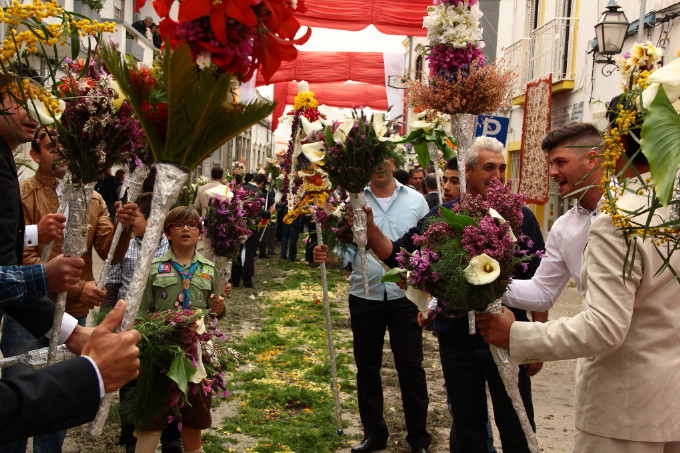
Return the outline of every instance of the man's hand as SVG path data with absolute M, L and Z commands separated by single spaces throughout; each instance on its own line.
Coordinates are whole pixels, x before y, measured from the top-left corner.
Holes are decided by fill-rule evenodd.
M 327 261 L 328 257 L 328 247 L 325 245 L 318 245 L 314 247 L 313 252 L 313 259 L 314 263 L 319 264 L 324 263 Z
M 47 214 L 38 221 L 37 225 L 38 243 L 45 244 L 53 240 L 61 238 L 63 235 L 63 231 L 65 227 L 66 218 L 64 214 Z
M 138 358 L 139 350 L 136 345 L 142 336 L 135 330 L 118 333 L 113 333 L 114 329 L 119 326 L 124 316 L 126 303 L 121 300 L 92 333 L 90 339 L 82 349 L 82 355 L 88 356 L 96 363 L 103 380 L 106 393 L 117 390 L 125 384 L 138 376 L 140 362 Z
M 418 325 L 421 327 L 430 327 L 434 319 L 435 313 L 435 311 L 431 309 L 427 309 L 426 317 L 423 316 L 422 312 L 418 312 L 417 319 Z
M 95 306 L 99 306 L 106 294 L 106 292 L 98 287 L 95 281 L 88 281 L 84 286 L 80 295 L 79 302 L 80 302 L 86 305 L 91 309 L 95 307 Z
M 131 227 L 139 212 L 138 206 L 134 203 L 127 203 L 120 207 L 120 202 L 116 202 L 115 205 L 116 209 L 115 214 L 115 219 L 126 227 Z
M 211 294 L 210 299 L 210 306 L 211 312 L 215 313 L 218 317 L 221 316 L 224 311 L 224 298 L 220 296 L 214 295 L 216 294 Z
M 80 280 L 84 264 L 84 259 L 77 257 L 66 257 L 63 255 L 59 255 L 45 264 L 45 268 L 47 279 L 48 287 L 51 292 L 58 293 L 68 291 L 76 287 Z
M 90 339 L 92 334 L 95 329 L 94 327 L 85 327 L 78 325 L 76 325 L 75 329 L 68 338 L 65 343 L 69 350 L 78 355 L 80 355 L 84 346 Z
M 231 291 L 232 287 L 231 283 L 227 282 L 225 282 L 224 285 L 224 297 L 226 298 L 230 296 Z
M 509 343 L 510 329 L 515 320 L 514 314 L 507 307 L 503 307 L 503 314 L 494 314 L 486 313 L 477 315 L 476 318 L 478 329 L 483 338 L 486 342 L 502 348 L 509 349 Z

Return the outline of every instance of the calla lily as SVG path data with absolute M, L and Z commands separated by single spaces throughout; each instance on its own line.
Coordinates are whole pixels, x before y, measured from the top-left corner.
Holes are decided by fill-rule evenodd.
M 318 141 L 320 142 L 315 142 L 301 145 L 301 150 L 303 155 L 312 163 L 316 163 L 320 161 L 324 158 L 325 154 L 325 147 L 324 142 Z
M 342 123 L 336 130 L 333 134 L 333 137 L 336 142 L 344 142 L 349 132 L 352 128 L 355 122 L 352 118 Z
M 45 105 L 41 100 L 37 99 L 29 99 L 27 103 L 26 102 L 27 111 L 31 118 L 38 121 L 43 125 L 49 125 L 53 123 L 61 117 L 61 112 L 63 112 L 66 106 L 64 100 L 59 100 L 59 105 L 60 113 L 53 117 L 50 113 Z
M 405 296 L 418 307 L 419 311 L 423 312 L 427 312 L 429 302 L 432 297 L 427 293 L 417 289 L 409 285 L 407 287 Z
M 197 340 L 197 350 L 196 371 L 191 378 L 190 381 L 194 383 L 200 383 L 207 375 L 205 368 L 202 361 L 202 348 L 199 340 Z M 204 320 L 201 318 L 196 321 L 196 324 L 194 329 L 197 334 L 202 334 L 206 332 Z
M 345 203 L 343 202 L 335 209 L 331 215 L 339 219 L 340 218 L 341 218 L 343 214 L 343 210 L 345 206 Z
M 418 130 L 422 129 L 425 133 L 429 133 L 429 132 L 433 126 L 432 122 L 425 121 L 421 120 L 415 120 L 410 123 L 410 126 L 412 130 Z
M 205 191 L 206 196 L 211 197 L 219 197 L 222 199 L 231 200 L 234 194 L 227 185 L 220 184 L 220 185 L 214 187 L 209 189 Z
M 506 223 L 506 221 L 495 209 L 491 208 L 489 208 L 489 214 L 492 218 L 497 219 L 499 220 L 499 224 L 501 225 L 505 223 Z M 517 242 L 517 238 L 516 237 L 512 231 L 512 229 L 508 229 L 508 235 L 512 240 L 513 242 Z
M 500 274 L 500 264 L 494 259 L 485 254 L 481 254 L 471 259 L 470 262 L 464 271 L 465 278 L 471 285 L 483 285 L 491 283 L 497 279 Z
M 310 122 L 304 115 L 301 115 L 300 118 L 301 125 L 304 132 L 309 137 L 312 133 L 320 131 L 324 128 L 323 124 L 319 121 Z
M 680 57 L 672 62 L 659 69 L 655 70 L 648 78 L 649 87 L 642 92 L 642 103 L 644 108 L 647 109 L 656 96 L 660 84 L 663 84 L 665 91 L 672 104 L 680 98 Z
M 377 136 L 380 141 L 386 141 L 390 140 L 390 136 L 384 136 L 389 132 L 388 123 L 386 122 L 383 114 L 374 114 L 372 118 L 372 125 Z

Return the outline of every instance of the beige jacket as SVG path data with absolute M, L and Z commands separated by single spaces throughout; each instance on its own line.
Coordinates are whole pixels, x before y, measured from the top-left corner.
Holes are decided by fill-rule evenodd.
M 86 253 L 82 256 L 85 264 L 79 285 L 67 295 L 66 311 L 76 318 L 88 315 L 89 310 L 86 305 L 79 303 L 80 295 L 85 284 L 89 281 L 95 281 L 92 268 L 92 251 L 93 247 L 102 259 L 106 259 L 113 237 L 114 226 L 109 216 L 105 202 L 97 192 L 93 192 L 90 203 L 88 236 Z M 20 187 L 21 198 L 26 225 L 37 224 L 41 217 L 50 213 L 56 213 L 58 206 L 58 199 L 55 191 L 58 181 L 54 176 L 37 173 L 33 176 L 21 182 Z M 40 244 L 36 247 L 28 247 L 24 249 L 23 264 L 28 265 L 40 263 L 41 254 L 45 244 Z M 131 232 L 123 231 L 120 241 L 113 259 L 113 263 L 120 261 L 124 256 L 131 238 Z M 62 239 L 55 241 L 50 255 L 50 259 L 61 253 L 62 245 Z M 50 294 L 50 298 L 56 302 L 56 294 Z
M 575 316 L 545 323 L 514 323 L 511 328 L 510 353 L 516 362 L 544 361 L 579 358 L 576 380 L 576 427 L 593 435 L 633 441 L 656 442 L 680 441 L 680 297 L 680 284 L 668 269 L 655 276 L 663 262 L 653 244 L 638 238 L 634 240 L 634 263 L 630 277 L 624 279 L 622 272 L 627 246 L 621 233 L 616 230 L 610 216 L 600 215 L 590 228 L 582 269 L 582 281 L 584 285 L 584 311 Z M 634 192 L 624 194 L 617 204 L 621 209 L 634 209 L 648 204 L 647 193 L 638 195 Z M 675 253 L 670 260 L 674 270 L 680 270 L 680 253 Z M 670 215 L 667 209 L 661 209 L 657 220 L 661 222 Z M 647 219 L 645 213 L 637 222 Z
M 218 181 L 211 180 L 211 181 L 203 185 L 198 187 L 197 192 L 196 198 L 194 204 L 194 208 L 198 210 L 201 215 L 205 215 L 205 210 L 208 205 L 208 198 L 206 194 L 206 191 L 214 187 L 221 185 L 222 183 Z

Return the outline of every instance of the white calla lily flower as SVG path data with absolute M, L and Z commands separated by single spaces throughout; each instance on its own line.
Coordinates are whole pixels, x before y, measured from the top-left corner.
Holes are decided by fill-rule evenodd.
M 415 130 L 419 130 L 421 129 L 428 133 L 433 126 L 432 122 L 425 121 L 421 120 L 415 120 L 410 123 L 411 129 Z
M 406 291 L 405 296 L 412 302 L 417 306 L 420 312 L 427 312 L 428 306 L 431 296 L 427 293 L 408 285 Z
M 485 254 L 481 254 L 471 259 L 464 272 L 465 277 L 468 282 L 473 285 L 483 285 L 491 283 L 499 277 L 500 273 L 500 267 L 499 262 Z
M 320 161 L 324 158 L 325 154 L 325 146 L 324 142 L 320 141 L 319 142 L 315 142 L 301 145 L 301 150 L 303 155 L 312 163 L 316 163 Z
M 344 142 L 349 132 L 353 127 L 355 122 L 352 118 L 342 123 L 336 130 L 333 134 L 333 137 L 336 142 Z
M 331 215 L 339 219 L 340 218 L 341 218 L 343 214 L 343 210 L 346 204 L 346 203 L 342 202 L 344 203 L 340 203 L 337 208 L 333 211 Z
M 230 189 L 228 185 L 220 184 L 205 191 L 206 196 L 210 197 L 214 197 L 218 196 L 222 199 L 231 200 L 234 195 Z
M 310 122 L 304 115 L 301 115 L 300 118 L 302 128 L 305 134 L 309 136 L 313 133 L 321 130 L 324 128 L 323 124 L 319 121 Z
M 39 99 L 29 99 L 26 106 L 26 109 L 31 118 L 43 125 L 48 125 L 52 124 L 61 117 L 61 112 L 53 117 L 52 117 L 45 104 Z M 64 100 L 58 100 L 60 112 L 64 111 L 66 106 Z
M 651 73 L 647 80 L 650 85 L 642 92 L 642 103 L 644 108 L 647 109 L 656 96 L 659 86 L 663 85 L 671 103 L 673 103 L 680 98 L 680 58 L 679 58 L 661 68 Z

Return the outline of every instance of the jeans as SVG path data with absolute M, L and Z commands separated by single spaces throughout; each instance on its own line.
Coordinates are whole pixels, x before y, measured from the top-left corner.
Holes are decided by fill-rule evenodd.
M 453 423 L 451 434 L 451 450 L 460 453 L 488 452 L 488 413 L 486 391 L 486 383 L 488 383 L 496 424 L 498 428 L 504 453 L 525 453 L 529 451 L 525 436 L 516 413 L 506 392 L 499 373 L 488 347 L 484 345 L 477 347 L 461 347 L 456 345 L 456 337 L 440 333 L 439 338 L 440 353 L 447 394 L 452 407 Z M 526 367 L 519 367 L 518 372 L 520 393 L 529 419 L 534 429 L 530 379 L 526 375 Z
M 280 256 L 284 260 L 287 256 L 291 261 L 297 258 L 297 243 L 301 228 L 301 218 L 299 217 L 290 224 L 284 224 L 283 227 L 281 243 Z
M 360 416 L 365 435 L 379 439 L 387 439 L 388 431 L 383 415 L 384 404 L 382 384 L 380 373 L 385 332 L 389 328 L 390 346 L 393 354 L 399 382 L 407 432 L 406 441 L 414 448 L 427 448 L 432 438 L 426 429 L 427 412 L 429 400 L 423 366 L 422 330 L 417 323 L 417 308 L 412 302 L 405 298 L 390 300 L 370 300 L 350 295 L 349 301 L 355 360 L 357 368 L 357 394 Z
M 19 355 L 31 350 L 49 346 L 49 339 L 45 337 L 37 339 L 15 320 L 5 313 L 0 346 L 4 357 L 9 357 Z M 33 436 L 33 452 L 38 453 L 61 453 L 66 431 L 62 430 L 52 433 Z M 13 441 L 0 446 L 0 453 L 25 453 L 28 439 L 24 438 Z M 2 368 L 2 378 L 14 378 L 32 372 L 32 368 L 25 365 L 17 365 L 10 367 Z

